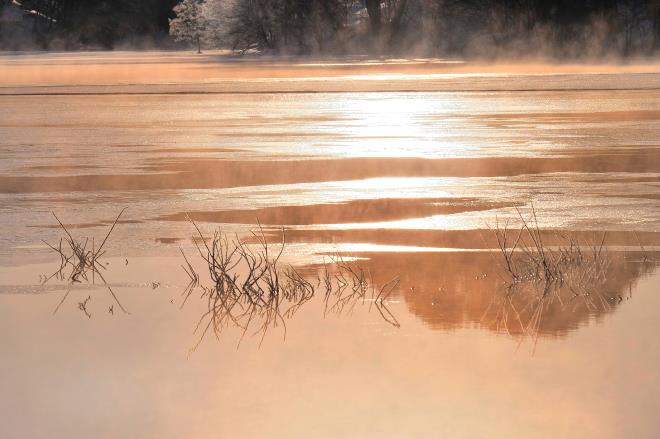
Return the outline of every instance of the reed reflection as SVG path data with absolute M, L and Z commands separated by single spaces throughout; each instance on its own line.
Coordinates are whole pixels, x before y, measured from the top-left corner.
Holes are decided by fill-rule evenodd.
M 540 336 L 563 337 L 594 319 L 599 320 L 633 297 L 629 294 L 640 279 L 653 273 L 658 267 L 658 254 L 646 260 L 643 252 L 607 252 L 606 272 L 598 274 L 591 264 L 572 269 L 563 283 L 548 283 L 541 281 L 512 283 L 504 278 L 505 272 L 493 251 L 468 252 L 420 253 L 413 254 L 375 253 L 355 255 L 370 258 L 369 266 L 378 266 L 380 273 L 397 270 L 401 275 L 399 294 L 407 305 L 409 311 L 418 317 L 431 329 L 452 330 L 469 327 L 476 327 L 514 336 L 536 339 Z
M 66 291 L 54 310 L 53 314 L 57 313 L 69 296 L 74 286 L 84 283 L 93 288 L 96 284 L 96 278 L 100 280 L 120 309 L 126 314 L 130 314 L 124 307 L 102 273 L 107 267 L 100 261 L 105 252 L 104 248 L 126 208 L 120 211 L 104 237 L 97 248 L 94 237 L 77 238 L 73 236 L 64 223 L 52 212 L 63 234 L 56 246 L 44 241 L 43 242 L 60 257 L 59 266 L 52 274 L 40 276 L 42 286 L 54 279 L 65 283 Z M 84 313 L 87 317 L 92 318 L 86 306 L 91 299 L 89 295 L 84 301 L 78 303 L 78 309 Z M 110 314 L 114 314 L 114 304 L 107 308 Z
M 323 317 L 329 314 L 351 313 L 358 304 L 367 304 L 377 310 L 384 321 L 393 326 L 400 327 L 399 322 L 387 306 L 387 301 L 400 282 L 397 276 L 377 287 L 370 272 L 354 264 L 348 263 L 339 255 L 330 258 L 330 263 L 318 268 L 315 281 L 311 278 L 309 270 L 306 274 L 289 264 L 283 264 L 281 260 L 286 244 L 286 234 L 282 228 L 280 245 L 269 244 L 262 227 L 251 233 L 253 245 L 237 236 L 231 237 L 216 230 L 212 238 L 206 238 L 194 221 L 190 220 L 197 233 L 195 243 L 199 255 L 204 262 L 210 284 L 204 285 L 193 265 L 182 250 L 185 266 L 181 266 L 191 280 L 183 294 L 182 308 L 197 289 L 201 290 L 200 298 L 206 302 L 206 310 L 199 319 L 194 331 L 198 338 L 191 351 L 195 350 L 209 333 L 213 333 L 218 340 L 227 327 L 241 330 L 238 346 L 247 334 L 259 335 L 261 344 L 269 330 L 281 327 L 284 339 L 286 339 L 287 323 L 305 304 L 318 296 L 324 303 Z

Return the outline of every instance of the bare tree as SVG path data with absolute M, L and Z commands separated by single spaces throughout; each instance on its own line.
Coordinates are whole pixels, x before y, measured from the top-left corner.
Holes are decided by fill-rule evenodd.
M 180 41 L 195 44 L 197 48 L 197 52 L 201 54 L 201 41 L 206 28 L 206 18 L 203 13 L 203 0 L 184 0 L 174 7 L 175 18 L 170 20 L 170 34 L 174 37 L 176 41 Z

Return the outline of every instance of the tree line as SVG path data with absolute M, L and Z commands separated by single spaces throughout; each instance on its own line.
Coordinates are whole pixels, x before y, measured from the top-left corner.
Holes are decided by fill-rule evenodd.
M 169 20 L 174 18 L 173 9 L 179 0 L 0 0 L 0 23 L 0 47 L 11 48 L 34 48 L 64 50 L 73 50 L 87 48 L 112 49 L 118 46 L 139 47 L 143 44 L 156 45 L 168 44 Z
M 333 54 L 363 53 L 418 55 L 457 55 L 486 57 L 511 55 L 586 56 L 653 54 L 660 48 L 660 0 L 181 0 L 24 0 L 19 2 L 24 10 L 36 11 L 39 15 L 33 18 L 32 39 L 43 48 L 117 47 L 122 45 L 139 46 L 146 41 L 161 46 L 171 45 L 173 40 L 198 48 L 226 48 L 242 53 L 249 51 L 300 54 L 328 53 Z M 0 0 L 0 8 L 16 7 L 16 0 Z

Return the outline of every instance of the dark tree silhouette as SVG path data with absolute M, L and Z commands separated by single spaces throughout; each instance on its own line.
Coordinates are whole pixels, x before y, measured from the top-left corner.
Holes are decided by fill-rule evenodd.
M 496 56 L 500 54 L 586 57 L 615 53 L 621 55 L 652 54 L 660 48 L 660 0 L 203 0 L 208 3 L 221 1 L 229 12 L 221 22 L 222 29 L 214 29 L 214 35 L 224 35 L 216 40 L 239 51 L 254 49 L 261 51 L 300 53 L 323 52 L 355 52 L 404 53 L 421 50 L 430 55 Z M 138 47 L 145 41 L 172 47 L 173 41 L 169 36 L 169 20 L 173 18 L 173 8 L 181 0 L 23 0 L 19 2 L 0 0 L 0 46 L 9 47 L 16 29 L 30 29 L 34 43 L 44 48 L 76 49 L 89 47 L 110 48 L 122 45 Z M 23 23 L 17 23 L 16 12 L 24 15 Z

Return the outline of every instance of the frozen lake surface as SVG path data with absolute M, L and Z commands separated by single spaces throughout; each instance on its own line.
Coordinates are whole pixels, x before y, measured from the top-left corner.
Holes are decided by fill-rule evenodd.
M 655 415 L 660 408 L 659 274 L 656 269 L 660 250 L 660 65 L 481 65 L 445 60 L 325 60 L 229 59 L 218 54 L 142 53 L 0 55 L 0 295 L 0 388 L 11 397 L 0 400 L 0 420 L 10 437 L 264 437 L 454 437 L 656 437 L 660 432 Z M 246 338 L 236 350 L 242 330 L 229 324 L 217 342 L 211 333 L 189 354 L 199 337 L 192 330 L 209 308 L 199 288 L 180 310 L 189 276 L 182 270 L 182 250 L 201 274 L 206 270 L 195 245 L 193 219 L 207 238 L 217 229 L 255 244 L 249 233 L 261 223 L 266 240 L 276 247 L 283 227 L 287 243 L 282 258 L 320 288 L 324 263 L 337 256 L 368 273 L 376 287 L 398 278 L 386 302 L 399 327 L 381 318 L 367 296 L 350 312 L 328 315 L 322 300 L 312 300 L 288 320 L 270 328 L 259 348 L 260 336 Z M 548 296 L 548 288 L 513 295 L 508 289 L 495 231 L 506 226 L 515 238 L 523 218 L 548 248 L 557 248 L 570 235 L 587 255 L 604 248 L 603 273 L 575 273 Z M 56 246 L 66 235 L 52 214 L 56 214 L 76 240 L 100 243 L 120 211 L 126 208 L 105 246 L 103 283 L 47 277 L 60 266 L 60 258 L 46 243 Z M 570 287 L 598 278 L 587 294 Z

